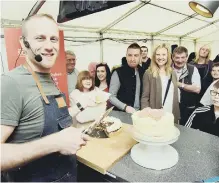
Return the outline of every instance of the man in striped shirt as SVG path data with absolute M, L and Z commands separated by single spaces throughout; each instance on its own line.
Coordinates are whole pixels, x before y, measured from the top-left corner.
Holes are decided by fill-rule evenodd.
M 180 111 L 181 118 L 180 123 L 181 125 L 185 125 L 185 124 L 189 117 L 198 105 L 199 101 L 198 100 L 198 96 L 201 89 L 201 80 L 197 68 L 189 64 L 187 64 L 188 56 L 188 51 L 185 47 L 182 46 L 176 47 L 173 52 L 173 68 L 177 75 L 179 92 L 178 97 L 179 95 Z

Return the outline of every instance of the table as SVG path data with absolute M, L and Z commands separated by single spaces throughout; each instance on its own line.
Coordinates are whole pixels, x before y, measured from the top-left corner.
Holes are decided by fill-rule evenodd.
M 100 175 L 103 180 L 109 180 L 109 177 L 116 181 L 141 182 L 178 182 L 199 181 L 207 179 L 215 176 L 219 176 L 219 137 L 196 130 L 179 125 L 177 125 L 181 133 L 178 141 L 171 145 L 179 152 L 179 160 L 177 164 L 172 168 L 160 171 L 152 170 L 144 168 L 135 163 L 130 157 L 130 153 L 125 156 L 110 169 L 109 168 L 108 172 L 106 176 Z M 113 111 L 109 115 L 119 118 L 124 123 L 132 124 L 131 115 L 123 112 Z

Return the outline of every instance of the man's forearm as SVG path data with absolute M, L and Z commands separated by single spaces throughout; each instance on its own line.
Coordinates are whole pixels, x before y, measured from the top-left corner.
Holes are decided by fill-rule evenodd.
M 198 87 L 194 85 L 189 85 L 185 84 L 183 89 L 186 91 L 195 93 L 199 94 L 200 92 L 200 87 Z
M 17 167 L 30 162 L 37 159 L 57 151 L 58 148 L 52 138 L 53 134 L 38 140 L 26 143 L 18 144 L 1 143 L 1 171 L 9 170 L 9 169 Z
M 112 104 L 118 108 L 118 109 L 123 110 L 124 110 L 124 109 L 126 105 L 126 104 L 120 101 L 120 99 L 119 101 L 117 97 L 111 95 L 109 100 L 111 104 Z
M 196 93 L 199 94 L 200 92 L 200 90 L 201 88 L 195 85 L 192 85 L 184 84 L 180 82 L 179 81 L 178 86 L 181 87 L 184 85 L 183 90 L 190 92 Z

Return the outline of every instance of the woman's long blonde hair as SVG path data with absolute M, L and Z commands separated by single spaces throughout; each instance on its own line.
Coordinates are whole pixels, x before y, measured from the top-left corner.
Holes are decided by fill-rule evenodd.
M 209 52 L 206 59 L 205 64 L 208 64 L 209 60 L 210 62 L 211 53 L 211 49 L 209 45 L 206 45 L 202 46 L 196 54 L 197 55 L 195 60 L 195 64 L 196 62 L 197 64 L 200 57 L 200 51 L 203 47 L 207 47 L 209 51 Z
M 156 53 L 158 49 L 165 48 L 167 51 L 167 63 L 165 65 L 165 70 L 167 75 L 170 76 L 172 72 L 172 66 L 171 68 L 172 62 L 171 57 L 169 49 L 166 45 L 167 44 L 162 44 L 158 46 L 157 46 L 154 51 L 152 56 L 152 60 L 151 65 L 149 68 L 149 72 L 151 72 L 154 78 L 155 77 L 159 76 L 159 67 L 156 62 Z

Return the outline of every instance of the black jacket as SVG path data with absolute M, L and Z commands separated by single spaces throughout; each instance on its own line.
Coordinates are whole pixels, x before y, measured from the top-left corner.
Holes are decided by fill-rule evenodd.
M 200 101 L 205 92 L 210 85 L 213 81 L 213 79 L 211 75 L 211 74 L 213 63 L 212 61 L 209 61 L 206 68 L 205 67 L 204 76 L 205 77 L 201 78 L 201 90 L 199 94 L 199 101 Z M 196 63 L 192 61 L 192 62 L 189 63 L 197 67 L 197 68 L 200 73 L 199 68 L 200 67 L 199 64 Z
M 216 119 L 214 111 L 214 107 L 213 105 L 210 105 L 206 106 L 198 107 L 191 115 L 185 125 L 186 127 L 190 127 L 192 128 L 201 130 L 201 131 L 209 133 L 214 135 L 219 136 L 219 118 Z
M 134 107 L 135 96 L 136 88 L 136 80 L 135 69 L 132 68 L 127 65 L 129 64 L 126 64 L 121 67 L 117 69 L 116 70 L 119 78 L 120 84 L 120 88 L 117 94 L 117 98 L 122 102 L 130 106 Z M 140 81 L 140 95 L 139 102 L 141 97 L 142 91 L 142 80 L 144 72 L 142 68 L 139 66 L 138 65 L 138 69 Z M 114 108 L 115 110 L 117 109 L 115 108 Z
M 180 89 L 180 96 L 181 94 L 180 101 L 181 99 L 180 103 L 184 105 L 183 106 L 191 107 L 192 106 L 197 106 L 199 98 L 198 94 L 193 92 L 188 92 L 182 89 Z M 190 64 L 187 64 L 187 67 L 188 75 L 182 79 L 179 80 L 179 82 L 182 82 L 184 78 L 184 83 L 187 84 L 191 85 L 192 83 L 192 78 L 194 71 L 194 67 L 196 67 Z

